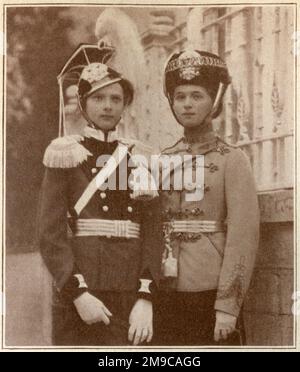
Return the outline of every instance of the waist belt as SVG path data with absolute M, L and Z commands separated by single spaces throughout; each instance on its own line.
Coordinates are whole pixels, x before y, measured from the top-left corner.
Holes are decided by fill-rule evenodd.
M 164 223 L 164 228 L 170 233 L 202 233 L 217 232 L 226 231 L 226 227 L 224 223 L 220 221 L 215 221 L 195 220 L 176 220 Z
M 77 219 L 75 223 L 75 233 L 73 233 L 73 236 L 104 236 L 110 238 L 110 237 L 129 238 L 140 238 L 140 224 L 133 222 L 129 220 L 116 220 L 94 219 Z

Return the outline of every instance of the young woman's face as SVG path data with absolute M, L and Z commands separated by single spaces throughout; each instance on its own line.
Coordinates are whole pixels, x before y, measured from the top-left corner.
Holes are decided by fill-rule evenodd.
M 212 99 L 205 88 L 200 86 L 194 85 L 181 85 L 176 87 L 174 91 L 173 102 L 173 109 L 179 122 L 186 128 L 191 128 L 199 126 L 208 115 L 212 109 L 213 103 Z
M 124 99 L 124 93 L 122 88 L 119 83 L 116 83 L 100 89 L 96 91 L 89 96 L 86 101 L 86 108 L 85 110 L 88 116 L 98 128 L 106 132 L 114 129 L 119 121 L 125 106 Z

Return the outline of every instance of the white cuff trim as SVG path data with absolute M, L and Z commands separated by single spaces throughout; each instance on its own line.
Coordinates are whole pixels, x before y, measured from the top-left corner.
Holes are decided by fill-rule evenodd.
M 152 282 L 152 280 L 144 279 L 140 279 L 140 281 L 141 285 L 139 290 L 137 291 L 140 292 L 147 293 L 151 294 L 150 288 L 149 287 Z

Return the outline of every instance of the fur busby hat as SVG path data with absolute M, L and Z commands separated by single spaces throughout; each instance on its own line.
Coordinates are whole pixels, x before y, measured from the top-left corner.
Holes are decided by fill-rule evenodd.
M 222 108 L 222 99 L 227 88 L 231 81 L 227 67 L 224 61 L 218 56 L 209 52 L 194 50 L 185 50 L 180 52 L 174 53 L 170 56 L 166 63 L 164 71 L 164 93 L 168 99 L 172 108 L 174 90 L 177 86 L 182 85 L 189 84 L 202 86 L 207 90 L 213 101 L 212 117 L 214 118 L 218 116 Z

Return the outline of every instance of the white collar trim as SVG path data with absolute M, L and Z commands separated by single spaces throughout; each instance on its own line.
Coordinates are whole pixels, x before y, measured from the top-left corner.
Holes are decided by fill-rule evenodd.
M 84 136 L 88 138 L 90 138 L 91 137 L 104 142 L 113 142 L 117 140 L 118 139 L 117 135 L 116 130 L 112 131 L 109 131 L 107 134 L 100 129 L 97 129 L 87 126 L 84 129 Z

